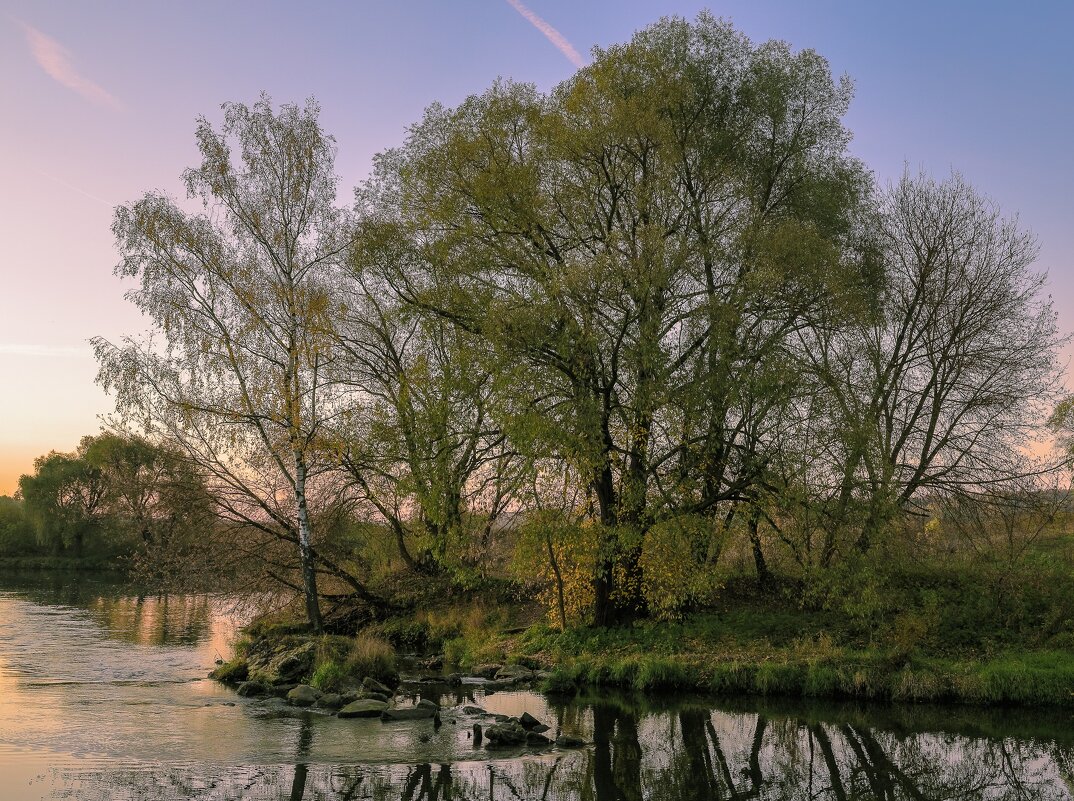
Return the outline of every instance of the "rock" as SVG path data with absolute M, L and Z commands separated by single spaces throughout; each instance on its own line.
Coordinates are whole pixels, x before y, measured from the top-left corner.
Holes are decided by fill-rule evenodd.
M 524 712 L 519 719 L 519 722 L 522 727 L 528 730 L 532 730 L 541 725 L 540 721 L 527 712 Z
M 244 681 L 238 686 L 237 691 L 238 695 L 245 697 L 250 697 L 266 695 L 271 693 L 272 688 L 267 684 L 258 680 Z
M 276 684 L 271 687 L 271 693 L 280 698 L 286 698 L 289 692 L 300 685 L 296 683 L 285 683 L 283 684 Z
M 383 702 L 389 702 L 392 696 L 377 692 L 366 692 L 364 691 L 357 694 L 353 700 L 375 700 Z
M 482 738 L 482 727 L 478 724 L 474 723 L 472 728 L 473 736 L 473 743 L 475 747 L 481 746 Z
M 550 727 L 542 723 L 539 723 L 533 727 L 529 730 L 535 733 L 542 734 L 550 730 Z
M 416 707 L 419 708 L 428 708 L 434 710 L 439 710 L 440 706 L 434 702 L 428 699 L 423 698 L 417 702 Z
M 484 664 L 476 666 L 473 670 L 473 675 L 480 678 L 489 679 L 494 678 L 497 672 L 502 669 L 503 666 L 499 664 Z
M 503 722 L 488 727 L 485 733 L 490 747 L 520 745 L 525 744 L 527 740 L 527 733 L 520 724 L 514 721 Z
M 577 737 L 569 735 L 561 735 L 555 739 L 555 745 L 561 748 L 569 748 L 571 749 L 584 747 L 585 741 Z
M 538 733 L 534 731 L 526 732 L 526 743 L 529 745 L 548 745 L 552 743 L 550 739 L 542 734 Z
M 462 713 L 468 715 L 486 715 L 489 713 L 483 708 L 471 705 L 464 705 L 461 710 Z
M 384 709 L 381 714 L 381 721 L 393 721 L 423 719 L 432 719 L 438 710 L 434 708 L 417 706 L 415 707 Z
M 387 710 L 388 706 L 385 702 L 368 699 L 361 699 L 352 702 L 344 706 L 338 713 L 338 717 L 343 718 L 366 718 L 379 717 Z
M 362 689 L 366 692 L 378 693 L 390 697 L 392 694 L 392 690 L 384 684 L 369 676 L 363 678 Z
M 306 707 L 311 706 L 321 698 L 322 693 L 314 687 L 307 685 L 298 685 L 289 691 L 286 696 L 289 703 L 295 706 Z
M 454 687 L 460 686 L 462 682 L 462 675 L 459 673 L 452 673 L 445 676 L 445 681 L 449 686 Z
M 419 664 L 424 668 L 430 670 L 436 670 L 438 671 L 442 669 L 444 664 L 443 657 L 438 655 L 421 660 Z
M 338 709 L 344 706 L 343 698 L 340 694 L 334 693 L 323 694 L 315 703 L 318 708 L 333 709 Z
M 534 677 L 534 671 L 521 665 L 508 665 L 503 667 L 495 673 L 494 678 L 498 681 L 515 681 L 528 680 Z

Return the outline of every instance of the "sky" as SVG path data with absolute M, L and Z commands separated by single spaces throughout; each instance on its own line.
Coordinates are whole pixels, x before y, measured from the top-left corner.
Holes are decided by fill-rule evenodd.
M 503 76 L 549 89 L 587 61 L 592 49 L 623 41 L 666 14 L 692 18 L 705 7 L 757 41 L 784 39 L 796 49 L 813 48 L 855 81 L 856 98 L 845 121 L 855 136 L 851 148 L 885 184 L 908 167 L 944 176 L 955 169 L 1036 234 L 1063 332 L 1074 330 L 1074 82 L 1069 40 L 1074 26 L 1074 3 L 969 1 L 751 0 L 703 3 L 668 0 L 352 0 L 348 2 L 65 2 L 0 0 L 0 495 L 12 492 L 37 455 L 73 449 L 83 435 L 96 433 L 112 402 L 94 383 L 96 367 L 87 339 L 99 335 L 113 340 L 147 326 L 123 296 L 128 286 L 111 274 L 117 258 L 110 227 L 114 207 L 157 189 L 181 197 L 180 172 L 198 161 L 192 132 L 197 115 L 219 122 L 222 101 L 254 102 L 263 90 L 277 102 L 299 102 L 314 95 L 322 106 L 322 125 L 337 138 L 342 202 L 367 174 L 374 154 L 399 143 L 430 102 L 454 104 Z

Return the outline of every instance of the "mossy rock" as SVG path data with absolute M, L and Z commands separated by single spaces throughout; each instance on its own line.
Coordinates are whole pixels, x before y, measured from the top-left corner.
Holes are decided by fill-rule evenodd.
M 219 666 L 209 674 L 209 678 L 229 685 L 237 685 L 247 680 L 249 676 L 249 667 L 247 661 L 242 658 L 236 658 Z
M 387 703 L 370 699 L 360 699 L 348 704 L 339 710 L 338 716 L 341 718 L 369 718 L 380 717 L 388 708 Z

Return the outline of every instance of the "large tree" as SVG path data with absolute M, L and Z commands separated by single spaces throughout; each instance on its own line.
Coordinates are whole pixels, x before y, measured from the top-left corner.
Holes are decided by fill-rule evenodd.
M 832 79 L 827 63 L 810 50 L 794 53 L 781 42 L 756 46 L 722 22 L 703 14 L 694 24 L 671 18 L 639 33 L 630 43 L 595 53 L 594 62 L 546 96 L 525 85 L 501 84 L 453 109 L 432 107 L 402 147 L 383 156 L 365 195 L 365 214 L 408 250 L 395 271 L 395 287 L 411 304 L 486 339 L 499 354 L 504 422 L 520 450 L 567 461 L 584 478 L 599 520 L 599 556 L 594 581 L 595 621 L 604 625 L 641 610 L 640 538 L 653 522 L 672 514 L 716 515 L 722 505 L 744 499 L 764 461 L 745 434 L 747 426 L 781 404 L 757 398 L 759 391 L 778 398 L 797 376 L 782 367 L 780 355 L 793 332 L 860 279 L 857 268 L 840 257 L 868 178 L 846 149 L 849 136 L 840 121 L 850 99 L 850 84 Z
M 814 420 L 828 429 L 825 448 L 815 453 L 817 466 L 828 475 L 817 482 L 826 506 L 825 562 L 831 559 L 840 532 L 851 531 L 863 551 L 886 522 L 943 494 L 994 493 L 1011 481 L 1020 488 L 1026 477 L 1055 467 L 1027 457 L 1026 446 L 1042 439 L 1042 429 L 1060 386 L 1059 348 L 1062 343 L 1050 299 L 1044 293 L 1045 274 L 1033 270 L 1037 249 L 1033 237 L 956 174 L 944 182 L 925 176 L 906 175 L 879 197 L 874 231 L 884 277 L 876 313 L 835 329 L 814 328 L 803 335 L 803 357 L 811 362 L 825 401 L 814 408 Z
M 152 193 L 116 211 L 114 229 L 122 259 L 115 272 L 138 283 L 127 295 L 153 324 L 152 335 L 142 339 L 126 338 L 119 346 L 96 340 L 101 383 L 116 394 L 119 414 L 195 462 L 214 494 L 219 513 L 255 535 L 290 544 L 297 559 L 308 622 L 317 631 L 322 626 L 317 586 L 319 571 L 335 575 L 366 596 L 363 584 L 317 548 L 311 507 L 330 489 L 324 475 L 332 465 L 318 448 L 325 421 L 335 412 L 329 378 L 332 359 L 330 278 L 347 249 L 345 214 L 336 206 L 335 141 L 320 128 L 317 105 L 273 107 L 264 97 L 256 105 L 224 104 L 224 124 L 219 131 L 202 117 L 195 132 L 202 163 L 183 174 L 188 197 L 202 202 L 202 211 L 189 211 L 163 194 Z

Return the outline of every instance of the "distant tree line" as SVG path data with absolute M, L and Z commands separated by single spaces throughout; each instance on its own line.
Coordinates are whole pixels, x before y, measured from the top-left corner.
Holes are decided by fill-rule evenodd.
M 0 497 L 0 556 L 48 555 L 74 558 L 130 556 L 142 551 L 169 550 L 213 525 L 210 497 L 193 464 L 176 452 L 134 435 L 107 432 L 83 438 L 73 453 L 51 452 L 34 460 L 34 473 L 21 476 L 15 497 Z
M 128 296 L 152 323 L 147 336 L 95 341 L 100 382 L 115 395 L 119 417 L 153 453 L 176 455 L 190 476 L 152 467 L 180 487 L 204 487 L 218 523 L 206 528 L 201 550 L 243 562 L 302 596 L 310 626 L 320 629 L 322 597 L 348 594 L 374 605 L 385 601 L 372 585 L 367 540 L 339 534 L 358 523 L 390 542 L 409 571 L 478 575 L 501 533 L 510 530 L 525 571 L 547 577 L 560 615 L 604 625 L 677 608 L 705 595 L 725 553 L 744 544 L 762 581 L 773 559 L 800 573 L 831 567 L 958 500 L 1012 497 L 1058 466 L 1026 455 L 1060 396 L 1059 335 L 1031 236 L 957 175 L 945 180 L 909 174 L 884 189 L 848 150 L 849 79 L 834 79 L 823 57 L 776 41 L 756 45 L 725 23 L 703 13 L 695 22 L 667 18 L 606 50 L 550 93 L 503 80 L 452 109 L 433 104 L 400 146 L 378 155 L 351 208 L 338 204 L 334 140 L 320 128 L 317 105 L 225 104 L 221 130 L 200 118 L 195 134 L 202 161 L 182 176 L 196 212 L 157 192 L 116 210 L 114 229 L 122 259 L 116 273 L 136 283 Z M 97 457 L 86 447 L 87 474 L 53 454 L 37 470 L 74 483 L 50 538 L 74 549 L 99 504 L 93 470 L 123 471 L 126 460 Z M 157 543 L 167 514 L 120 493 L 106 503 Z

